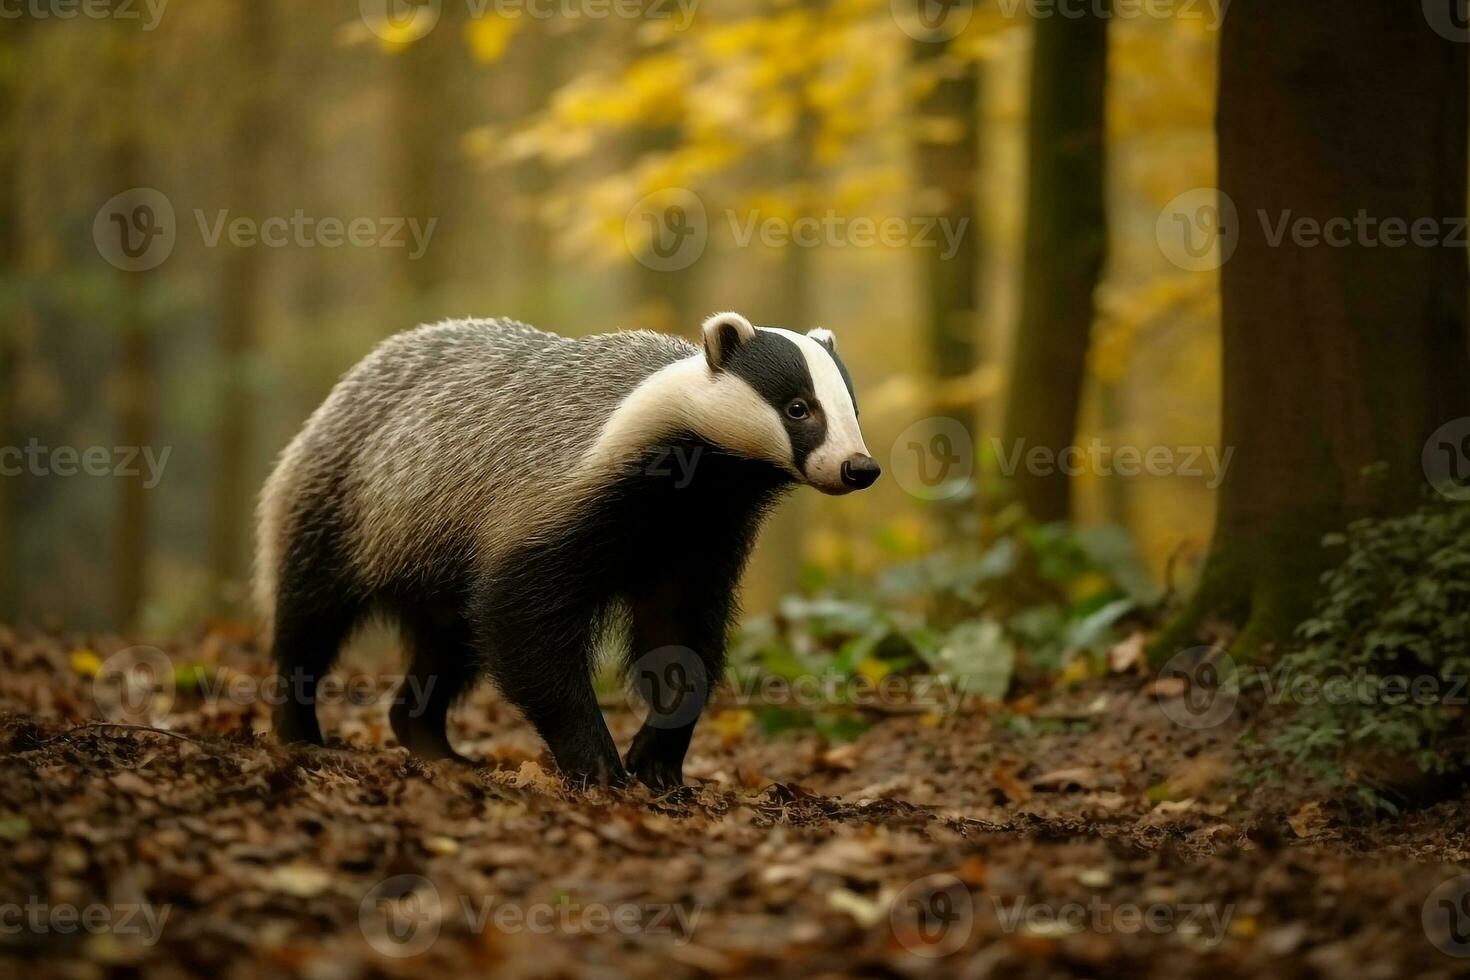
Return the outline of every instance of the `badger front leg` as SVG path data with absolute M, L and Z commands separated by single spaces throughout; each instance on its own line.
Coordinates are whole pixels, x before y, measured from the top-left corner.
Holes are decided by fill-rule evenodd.
M 626 769 L 641 782 L 658 792 L 683 785 L 682 766 L 698 718 L 723 673 L 726 637 L 733 612 L 733 581 L 724 584 L 685 579 L 665 581 L 632 597 L 632 638 L 628 656 L 629 680 L 643 698 L 649 713 L 627 752 Z

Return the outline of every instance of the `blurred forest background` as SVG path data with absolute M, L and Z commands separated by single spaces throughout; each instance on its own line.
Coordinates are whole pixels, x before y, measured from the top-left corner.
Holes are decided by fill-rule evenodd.
M 506 315 L 570 335 L 644 326 L 692 337 L 707 312 L 736 308 L 758 323 L 833 328 L 856 381 L 868 443 L 890 474 L 872 492 L 838 500 L 795 493 L 765 535 L 747 585 L 747 608 L 761 612 L 785 592 L 923 553 L 999 507 L 986 479 L 1009 423 L 1041 445 L 1064 446 L 1074 413 L 1078 445 L 1212 447 L 1219 441 L 1218 273 L 1171 262 L 1155 228 L 1168 201 L 1215 183 L 1214 90 L 1219 21 L 1209 4 L 1180 5 L 1167 15 L 1033 16 L 1027 4 L 982 2 L 926 10 L 886 0 L 735 0 L 529 7 L 447 1 L 390 8 L 366 1 L 197 0 L 119 7 L 109 16 L 7 16 L 0 39 L 0 428 L 0 445 L 168 448 L 155 486 L 141 457 L 138 477 L 23 473 L 0 480 L 0 620 L 163 631 L 211 617 L 244 618 L 255 495 L 277 453 L 341 374 L 386 335 L 421 322 L 466 315 Z M 1214 473 L 1187 473 L 1044 480 L 1022 492 L 1038 516 L 1126 528 L 1153 576 L 1187 576 L 1209 541 Z M 172 251 L 155 268 L 126 272 L 106 243 L 109 200 L 135 187 L 157 191 L 174 210 Z M 694 194 L 707 215 L 708 245 L 687 268 L 658 269 L 638 235 L 640 201 L 675 188 Z M 232 244 L 219 222 L 299 215 L 310 221 L 370 219 L 378 241 L 329 247 L 319 224 L 283 245 Z M 971 435 L 978 469 L 957 463 L 957 491 L 929 492 L 910 477 L 934 419 L 957 419 Z M 805 215 L 830 220 L 817 245 L 741 239 L 751 219 L 790 225 Z M 870 244 L 841 221 L 908 221 L 908 242 Z M 953 255 L 912 238 L 935 217 L 963 230 Z M 395 218 L 429 231 L 421 250 L 406 225 L 387 242 Z

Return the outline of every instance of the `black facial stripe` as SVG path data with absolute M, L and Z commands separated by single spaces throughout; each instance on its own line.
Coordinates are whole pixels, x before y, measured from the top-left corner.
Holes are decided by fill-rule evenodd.
M 801 347 L 788 338 L 768 330 L 757 329 L 754 337 L 732 352 L 726 362 L 726 369 L 749 384 L 780 416 L 791 440 L 794 462 L 799 471 L 803 469 L 806 457 L 826 440 L 827 422 L 816 396 L 814 383 Z M 810 417 L 794 421 L 786 415 L 786 406 L 797 397 L 806 400 L 811 409 Z

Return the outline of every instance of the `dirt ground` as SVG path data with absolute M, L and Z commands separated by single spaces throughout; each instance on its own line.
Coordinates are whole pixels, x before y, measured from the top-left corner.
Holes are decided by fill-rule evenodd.
M 1179 724 L 1168 693 L 1138 674 L 1114 677 L 993 709 L 883 713 L 852 743 L 831 745 L 809 730 L 768 737 L 725 691 L 694 739 L 683 790 L 658 799 L 642 789 L 569 791 L 558 782 L 532 731 L 487 689 L 456 712 L 455 742 L 485 768 L 417 764 L 392 744 L 382 703 L 324 709 L 341 747 L 283 750 L 266 733 L 262 657 L 228 630 L 163 648 L 168 664 L 210 664 L 210 680 L 162 705 L 125 703 L 146 721 L 96 722 L 119 715 L 99 685 L 124 643 L 111 638 L 0 633 L 0 976 L 172 975 L 354 977 L 768 976 L 1444 977 L 1470 975 L 1469 912 L 1470 798 L 1451 801 L 1389 821 L 1367 822 L 1301 788 L 1246 791 L 1229 776 L 1233 747 L 1251 719 L 1246 702 L 1213 728 Z M 608 721 L 624 747 L 639 723 L 631 707 L 610 698 Z

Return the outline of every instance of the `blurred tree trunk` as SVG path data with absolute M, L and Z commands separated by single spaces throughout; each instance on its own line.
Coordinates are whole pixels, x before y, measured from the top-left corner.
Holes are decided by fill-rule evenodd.
M 415 318 L 439 319 L 449 312 L 435 308 L 435 293 L 448 283 L 452 272 L 448 259 L 454 250 L 447 245 L 465 208 L 467 171 L 460 140 L 468 125 L 462 112 L 467 100 L 458 96 L 463 90 L 459 69 L 465 50 L 464 30 L 467 7 L 464 3 L 444 3 L 437 27 L 395 56 L 394 113 L 390 142 L 396 149 L 396 191 L 400 216 L 416 218 L 424 228 L 435 222 L 428 246 L 420 258 L 410 259 L 411 242 L 401 260 L 404 279 L 412 293 Z
M 1104 192 L 1108 11 L 1103 7 L 1076 16 L 1035 18 L 1028 132 L 1029 178 L 1020 319 L 1014 345 L 1005 420 L 1004 452 L 1012 455 L 1021 447 L 1043 446 L 1058 454 L 1074 443 L 1084 381 L 1089 336 L 1095 312 L 1094 295 L 1105 257 L 1107 229 Z M 1045 523 L 1069 518 L 1071 507 L 1071 479 L 1056 467 L 1047 472 L 1030 472 L 1023 465 L 1010 477 L 1018 498 L 1032 518 Z
M 1248 658 L 1287 636 L 1315 599 L 1317 576 L 1330 557 L 1321 536 L 1353 519 L 1411 508 L 1423 498 L 1422 449 L 1436 427 L 1470 413 L 1470 367 L 1466 353 L 1467 262 L 1462 240 L 1436 247 L 1383 245 L 1379 229 L 1337 231 L 1338 244 L 1275 236 L 1282 220 L 1430 219 L 1440 235 L 1461 234 L 1466 213 L 1468 49 L 1429 30 L 1418 6 L 1353 0 L 1327 16 L 1306 5 L 1240 0 L 1223 26 L 1218 119 L 1220 184 L 1238 212 L 1239 244 L 1223 268 L 1223 445 L 1237 450 L 1220 491 L 1216 529 L 1199 588 L 1191 603 L 1151 651 L 1161 661 L 1189 643 L 1203 617 L 1218 614 L 1245 625 L 1233 649 Z
M 0 195 L 0 305 L 0 418 L 0 447 L 20 446 L 24 441 L 18 428 L 19 405 L 16 393 L 22 349 L 21 325 L 26 285 L 22 272 L 23 241 L 20 226 L 22 214 L 21 163 L 21 100 L 23 43 L 31 21 L 23 17 L 10 26 L 4 39 L 0 41 Z M 17 477 L 0 474 L 0 622 L 13 622 L 19 611 L 18 582 L 15 572 L 19 542 L 16 498 Z
M 253 360 L 262 327 L 268 266 L 266 249 L 258 247 L 228 247 L 221 256 L 220 335 L 215 427 L 210 560 L 212 599 L 232 608 L 240 603 L 238 584 L 246 573 L 254 487 L 251 462 L 256 458 L 256 407 L 252 389 Z M 261 221 L 267 206 L 268 173 L 275 139 L 275 21 L 273 0 L 236 0 L 234 7 L 239 63 L 238 76 L 246 82 L 236 91 L 230 152 L 229 201 L 236 211 Z
M 802 584 L 808 494 L 793 493 L 786 496 L 768 520 L 762 564 L 753 577 L 771 592 L 772 601 L 799 590 Z M 802 333 L 814 326 L 811 307 L 813 263 L 810 249 L 791 239 L 782 250 L 774 298 L 772 323 Z M 811 165 L 815 123 L 812 111 L 804 98 L 804 79 L 794 94 L 798 104 L 797 121 L 780 176 L 793 188 L 799 203 L 794 212 L 798 219 L 809 214 L 817 177 Z M 739 308 L 739 303 L 720 306 Z
M 978 395 L 967 393 L 979 362 L 978 315 L 979 236 L 977 206 L 980 151 L 978 117 L 981 94 L 981 68 L 976 62 L 954 56 L 948 44 L 915 40 L 912 50 L 917 65 L 938 72 L 934 87 L 916 108 L 915 162 L 921 194 L 920 217 L 936 219 L 959 231 L 955 254 L 946 257 L 944 247 L 918 248 L 923 265 L 924 333 L 932 373 L 941 393 L 929 409 L 933 414 L 957 419 L 977 442 L 982 419 Z M 935 239 L 943 241 L 936 228 Z
M 150 329 L 144 305 L 145 272 L 118 272 L 117 319 L 120 341 L 117 377 L 119 445 L 133 449 L 154 448 L 156 390 Z M 141 52 L 131 31 L 124 27 L 114 29 L 108 48 L 110 82 L 118 110 L 112 120 L 109 169 L 118 191 L 144 185 L 142 170 L 144 156 Z M 142 467 L 132 476 L 118 476 L 120 491 L 114 528 L 115 615 L 119 629 L 136 628 L 147 593 L 149 525 L 148 492 Z

